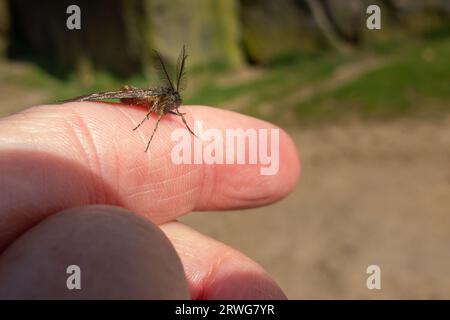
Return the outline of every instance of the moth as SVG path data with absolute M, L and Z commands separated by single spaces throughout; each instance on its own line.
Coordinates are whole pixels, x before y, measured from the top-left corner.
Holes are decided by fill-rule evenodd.
M 145 152 L 147 152 L 156 131 L 161 120 L 165 114 L 172 114 L 181 117 L 184 124 L 187 129 L 192 135 L 196 136 L 189 126 L 184 116 L 186 114 L 180 112 L 179 108 L 182 102 L 180 92 L 184 90 L 186 82 L 185 67 L 187 57 L 185 46 L 183 46 L 178 58 L 176 66 L 174 83 L 171 78 L 168 67 L 159 53 L 154 50 L 154 65 L 161 79 L 161 85 L 157 87 L 146 89 L 125 85 L 120 90 L 105 92 L 88 94 L 64 101 L 64 102 L 79 101 L 97 101 L 113 99 L 119 99 L 121 103 L 143 106 L 147 108 L 147 112 L 144 118 L 133 130 L 137 130 L 145 121 L 149 119 L 150 114 L 153 113 L 157 115 L 157 121 L 146 147 Z

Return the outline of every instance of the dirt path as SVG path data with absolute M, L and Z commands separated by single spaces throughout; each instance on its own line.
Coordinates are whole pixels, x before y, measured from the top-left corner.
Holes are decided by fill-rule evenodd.
M 9 63 L 0 62 L 0 117 L 2 117 L 29 107 L 43 102 L 48 99 L 49 93 L 39 89 L 33 89 L 29 87 L 22 86 L 17 83 L 18 81 L 14 81 L 15 78 L 22 78 L 31 71 L 30 65 L 23 63 L 19 63 L 7 62 Z
M 450 239 L 450 115 L 438 121 L 406 120 L 382 124 L 355 123 L 340 126 L 297 130 L 292 133 L 301 150 L 303 173 L 299 186 L 288 198 L 272 206 L 238 213 L 197 213 L 182 220 L 188 224 L 241 250 L 260 263 L 275 277 L 290 298 L 450 298 L 450 255 L 447 250 Z M 372 264 L 380 265 L 382 272 L 382 290 L 367 290 L 366 285 L 366 267 Z
M 2 117 L 32 106 L 39 104 L 48 99 L 49 95 L 41 90 L 24 89 L 15 85 L 11 85 L 3 83 L 0 86 L 0 117 Z
M 384 59 L 373 57 L 369 57 L 360 61 L 346 64 L 341 66 L 335 70 L 331 77 L 322 82 L 312 84 L 301 89 L 293 94 L 288 96 L 285 100 L 281 100 L 280 105 L 289 105 L 298 104 L 309 99 L 314 96 L 323 93 L 328 92 L 353 81 L 365 74 L 382 66 L 385 65 L 386 61 L 393 61 L 385 58 Z

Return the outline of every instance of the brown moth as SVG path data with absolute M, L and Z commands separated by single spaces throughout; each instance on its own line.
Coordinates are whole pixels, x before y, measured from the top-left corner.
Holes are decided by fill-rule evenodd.
M 182 102 L 180 93 L 185 87 L 185 64 L 187 56 L 184 45 L 177 60 L 175 80 L 177 82 L 172 82 L 166 65 L 158 52 L 154 50 L 155 66 L 159 72 L 163 84 L 158 87 L 148 89 L 138 88 L 126 85 L 119 90 L 106 92 L 96 93 L 85 95 L 64 101 L 64 102 L 77 101 L 98 101 L 110 99 L 120 99 L 121 103 L 145 106 L 148 111 L 144 118 L 133 130 L 137 129 L 148 119 L 150 114 L 154 113 L 158 116 L 156 124 L 147 145 L 145 152 L 147 152 L 154 135 L 163 116 L 168 113 L 175 115 L 180 116 L 184 124 L 190 133 L 195 136 L 195 134 L 188 125 L 184 117 L 184 113 L 179 112 L 179 108 Z

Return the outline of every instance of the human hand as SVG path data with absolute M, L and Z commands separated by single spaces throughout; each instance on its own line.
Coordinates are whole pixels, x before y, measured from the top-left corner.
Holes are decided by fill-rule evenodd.
M 107 103 L 84 102 L 35 107 L 0 120 L 0 270 L 0 298 L 57 298 L 220 299 L 285 299 L 281 290 L 261 267 L 238 251 L 197 232 L 175 220 L 193 210 L 225 210 L 256 207 L 271 203 L 287 195 L 296 184 L 299 174 L 299 162 L 293 141 L 280 129 L 279 172 L 274 175 L 261 176 L 258 165 L 183 164 L 177 165 L 171 161 L 170 152 L 175 142 L 171 141 L 170 134 L 175 128 L 185 128 L 178 117 L 167 115 L 162 121 L 150 147 L 150 154 L 143 152 L 155 122 L 153 117 L 137 131 L 130 130 L 143 118 L 145 110 L 138 107 Z M 203 127 L 223 130 L 227 128 L 275 128 L 271 124 L 232 112 L 206 107 L 183 107 L 189 124 L 194 119 L 203 121 Z M 68 290 L 66 286 L 66 267 L 73 264 L 79 265 L 82 271 L 82 290 Z

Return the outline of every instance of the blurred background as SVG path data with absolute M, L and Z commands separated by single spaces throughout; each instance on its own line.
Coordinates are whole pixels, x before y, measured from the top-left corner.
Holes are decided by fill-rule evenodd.
M 232 110 L 268 120 L 286 129 L 298 145 L 302 161 L 302 176 L 299 186 L 289 197 L 271 206 L 242 212 L 212 213 L 195 213 L 181 220 L 215 238 L 237 248 L 258 262 L 269 271 L 291 299 L 326 298 L 450 298 L 450 27 L 450 0 L 444 0 L 277 0 L 107 0 L 44 0 L 32 2 L 23 0 L 0 0 L 0 117 L 37 104 L 49 103 L 91 92 L 117 89 L 126 84 L 145 87 L 152 86 L 154 79 L 149 62 L 152 49 L 156 49 L 170 61 L 175 61 L 182 45 L 186 45 L 188 53 L 188 87 L 183 96 L 186 104 L 203 104 Z M 382 274 L 382 290 L 368 290 L 366 268 L 373 264 L 380 265 Z M 73 3 L 81 7 L 81 30 L 66 29 L 67 7 Z M 368 30 L 366 7 L 376 3 L 381 9 L 381 30 Z

